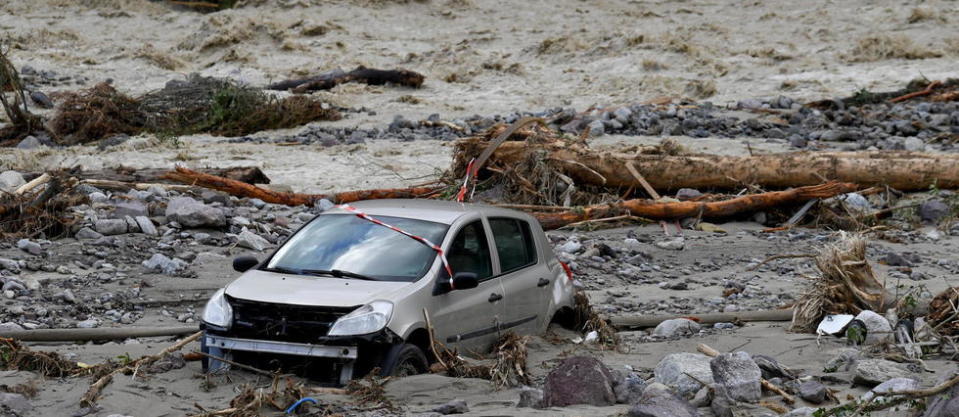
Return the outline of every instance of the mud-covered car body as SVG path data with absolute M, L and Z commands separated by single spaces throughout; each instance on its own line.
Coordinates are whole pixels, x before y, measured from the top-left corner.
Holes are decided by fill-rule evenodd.
M 463 352 L 484 352 L 500 335 L 511 330 L 525 335 L 542 332 L 558 312 L 572 308 L 573 281 L 555 255 L 538 221 L 523 213 L 489 206 L 424 200 L 378 200 L 331 209 L 312 219 L 264 261 L 239 258 L 233 266 L 246 271 L 212 298 L 203 314 L 204 348 L 219 357 L 258 359 L 267 354 L 305 358 L 341 384 L 378 366 L 384 374 L 396 374 L 405 365 L 408 371 L 423 371 L 429 358 L 428 317 L 436 339 Z

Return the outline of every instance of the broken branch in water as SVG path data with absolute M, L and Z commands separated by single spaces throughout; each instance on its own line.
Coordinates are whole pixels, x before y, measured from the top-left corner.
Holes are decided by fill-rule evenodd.
M 319 90 L 328 90 L 340 84 L 352 82 L 358 82 L 373 85 L 381 85 L 390 83 L 419 89 L 425 79 L 423 75 L 413 71 L 402 69 L 387 70 L 368 68 L 360 66 L 349 72 L 338 69 L 321 74 L 313 77 L 283 81 L 271 84 L 265 88 L 272 90 L 291 90 L 295 93 L 302 93 Z

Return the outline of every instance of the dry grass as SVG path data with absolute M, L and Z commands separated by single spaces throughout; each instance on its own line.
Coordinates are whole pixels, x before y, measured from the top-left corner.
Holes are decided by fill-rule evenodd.
M 848 235 L 843 233 L 839 241 L 825 247 L 816 258 L 816 263 L 820 272 L 819 276 L 813 278 L 795 305 L 792 326 L 793 330 L 806 332 L 814 330 L 825 315 L 834 314 L 856 314 L 863 310 L 882 312 L 893 300 L 889 299 L 883 285 L 876 278 L 873 271 L 865 257 L 866 251 L 866 239 L 859 235 Z
M 940 19 L 938 13 L 934 10 L 927 8 L 921 7 L 917 7 L 912 9 L 911 13 L 907 19 L 907 23 L 911 24 L 920 22 Z
M 652 59 L 644 59 L 642 62 L 642 66 L 643 70 L 648 71 L 659 71 L 669 68 L 666 64 L 660 62 Z
M 145 121 L 139 110 L 139 103 L 134 99 L 117 91 L 114 87 L 106 83 L 100 83 L 90 89 L 78 92 L 63 93 L 58 95 L 62 102 L 49 125 L 58 138 L 60 144 L 71 145 L 88 142 L 120 134 L 135 135 L 143 129 Z
M 587 333 L 594 331 L 598 333 L 598 343 L 602 346 L 608 348 L 616 348 L 619 344 L 620 340 L 614 328 L 604 319 L 595 312 L 592 307 L 587 296 L 584 291 L 578 291 L 574 296 L 574 322 L 576 327 Z
M 395 409 L 395 405 L 391 401 L 386 395 L 385 390 L 385 384 L 389 381 L 390 377 L 377 377 L 380 373 L 380 368 L 375 368 L 363 378 L 351 380 L 345 387 L 348 394 L 359 404 L 365 406 L 371 406 L 377 408 L 385 408 L 391 410 Z
M 904 35 L 892 35 L 880 34 L 860 39 L 855 47 L 842 58 L 849 62 L 871 62 L 889 59 L 904 59 L 911 60 L 933 58 L 942 56 L 941 52 L 931 50 L 916 44 L 909 38 Z
M 152 64 L 160 68 L 171 71 L 176 71 L 184 66 L 183 62 L 165 53 L 159 51 L 150 44 L 146 44 L 135 53 L 135 56 L 146 60 Z
M 714 80 L 709 79 L 707 80 L 692 80 L 688 82 L 685 88 L 685 94 L 697 99 L 703 99 L 711 97 L 717 94 L 717 86 Z
M 929 305 L 929 312 L 927 316 L 930 325 L 941 334 L 951 336 L 959 334 L 959 300 L 959 291 L 954 287 L 949 287 L 933 298 Z
M 275 377 L 269 387 L 263 388 L 257 388 L 249 384 L 245 384 L 239 387 L 239 394 L 230 401 L 230 407 L 225 409 L 212 411 L 204 410 L 200 413 L 191 415 L 191 417 L 211 417 L 215 416 L 236 417 L 257 417 L 265 414 L 260 412 L 264 408 L 282 411 L 301 398 L 308 396 L 308 392 L 302 384 L 295 381 L 291 378 Z

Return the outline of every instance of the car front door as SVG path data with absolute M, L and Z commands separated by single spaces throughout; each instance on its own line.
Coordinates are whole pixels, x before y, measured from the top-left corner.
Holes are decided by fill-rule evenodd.
M 548 305 L 553 274 L 549 273 L 546 263 L 539 255 L 530 225 L 526 220 L 507 217 L 496 217 L 488 219 L 493 238 L 496 257 L 498 262 L 500 279 L 505 290 L 505 310 L 500 331 L 514 331 L 527 334 L 534 333 L 543 328 L 548 317 L 544 317 Z
M 457 348 L 462 353 L 471 353 L 482 354 L 486 353 L 499 334 L 500 317 L 502 313 L 504 291 L 499 280 L 494 274 L 490 245 L 486 230 L 482 221 L 478 219 L 460 228 L 446 251 L 446 257 L 454 274 L 461 272 L 476 273 L 479 282 L 477 288 L 453 290 L 433 297 L 431 316 L 435 329 L 436 338 L 448 346 Z M 448 274 L 441 270 L 439 279 L 449 279 Z

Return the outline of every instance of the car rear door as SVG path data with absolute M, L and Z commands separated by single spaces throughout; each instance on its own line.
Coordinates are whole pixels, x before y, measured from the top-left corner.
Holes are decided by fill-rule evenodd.
M 449 346 L 458 348 L 461 353 L 486 353 L 498 336 L 504 302 L 504 291 L 499 278 L 495 276 L 493 260 L 486 227 L 480 218 L 465 225 L 455 232 L 455 236 L 446 250 L 446 255 L 454 274 L 460 272 L 469 272 L 476 273 L 479 280 L 477 288 L 456 290 L 433 296 L 431 306 L 431 316 L 438 340 Z M 441 271 L 439 279 L 449 279 L 446 271 Z
M 523 219 L 508 217 L 490 217 L 488 220 L 493 238 L 499 274 L 505 293 L 504 313 L 501 330 L 505 332 L 511 330 L 521 333 L 534 333 L 543 328 L 549 317 L 545 317 L 549 302 L 551 283 L 554 278 L 538 250 L 529 222 Z

